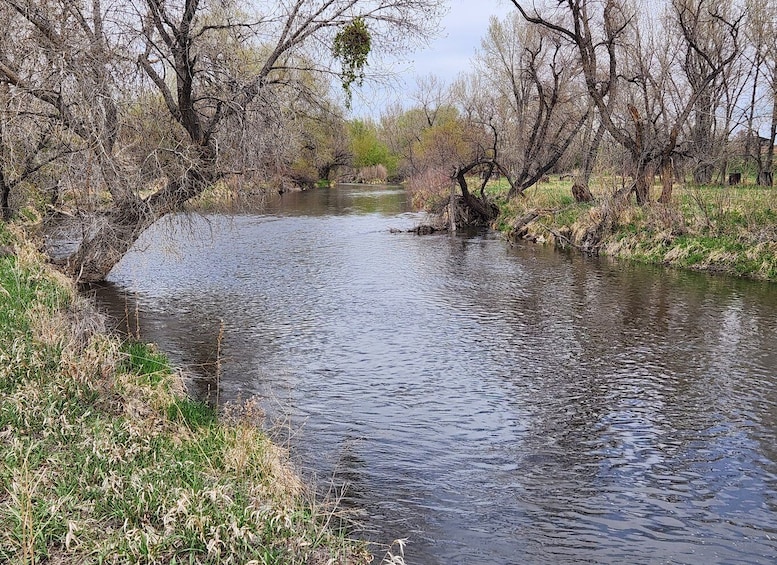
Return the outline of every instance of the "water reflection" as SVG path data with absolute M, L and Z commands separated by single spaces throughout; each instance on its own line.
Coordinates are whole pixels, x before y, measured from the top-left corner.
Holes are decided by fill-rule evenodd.
M 264 213 L 280 213 L 284 215 L 321 216 L 335 215 L 339 216 L 355 214 L 379 214 L 385 216 L 395 216 L 408 211 L 407 198 L 405 192 L 401 187 L 388 185 L 340 185 L 338 189 L 324 189 L 305 192 L 290 192 L 268 202 Z
M 493 237 L 420 237 L 391 231 L 417 222 L 397 189 L 346 187 L 283 197 L 265 216 L 213 217 L 194 222 L 174 253 L 163 248 L 161 231 L 148 234 L 144 251 L 128 256 L 117 268 L 103 297 L 137 310 L 142 333 L 186 365 L 211 368 L 220 326 L 224 323 L 221 399 L 260 395 L 268 415 L 292 419 L 293 447 L 303 466 L 338 490 L 344 484 L 344 505 L 365 520 L 363 537 L 384 543 L 408 536 L 408 563 L 711 562 L 769 563 L 777 561 L 777 415 L 775 386 L 777 359 L 773 346 L 777 315 L 774 286 L 591 260 L 530 245 L 511 248 Z

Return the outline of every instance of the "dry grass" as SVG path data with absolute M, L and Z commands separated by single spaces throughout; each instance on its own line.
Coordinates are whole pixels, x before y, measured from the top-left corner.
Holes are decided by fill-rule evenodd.
M 365 563 L 370 558 L 363 544 L 350 541 L 327 526 L 332 509 L 319 503 L 291 469 L 286 452 L 272 443 L 256 425 L 254 406 L 233 407 L 226 418 L 218 419 L 209 407 L 191 400 L 182 393 L 181 381 L 159 353 L 146 344 L 124 344 L 105 336 L 100 319 L 66 279 L 48 270 L 33 249 L 16 240 L 17 255 L 0 259 L 0 451 L 0 563 L 54 563 Z M 0 244 L 15 239 L 7 231 L 1 231 Z
M 777 190 L 752 186 L 722 187 L 676 186 L 672 203 L 664 204 L 654 202 L 646 206 L 637 206 L 630 201 L 612 196 L 624 183 L 603 176 L 592 183 L 592 191 L 597 199 L 592 204 L 575 204 L 571 196 L 571 182 L 556 181 L 538 185 L 527 192 L 525 198 L 502 203 L 501 229 L 509 231 L 513 221 L 530 210 L 541 210 L 540 216 L 529 228 L 529 237 L 563 247 L 571 246 L 587 251 L 636 260 L 642 262 L 724 273 L 755 279 L 777 281 Z M 497 197 L 507 189 L 496 187 Z M 654 198 L 661 189 L 656 185 Z

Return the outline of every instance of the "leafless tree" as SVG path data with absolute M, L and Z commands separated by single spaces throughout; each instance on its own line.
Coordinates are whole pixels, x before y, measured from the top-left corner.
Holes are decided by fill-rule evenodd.
M 91 224 L 77 252 L 68 261 L 68 269 L 83 280 L 101 280 L 148 226 L 226 177 L 248 171 L 278 143 L 267 143 L 273 134 L 284 134 L 295 97 L 305 90 L 312 76 L 341 76 L 332 49 L 336 35 L 358 21 L 367 27 L 372 48 L 403 49 L 432 31 L 443 2 L 439 0 L 305 0 L 259 1 L 245 7 L 229 0 L 207 3 L 197 0 L 127 0 L 104 4 L 99 0 L 0 0 L 0 8 L 15 24 L 21 49 L 0 51 L 0 80 L 32 102 L 45 105 L 49 114 L 77 140 L 86 161 L 94 163 L 101 183 L 110 196 L 110 206 Z
M 450 86 L 433 74 L 416 78 L 416 85 L 407 100 L 409 107 L 396 103 L 387 107 L 382 113 L 380 120 L 381 139 L 400 160 L 398 174 L 405 179 L 422 174 L 431 167 L 445 167 L 444 158 L 438 151 L 432 156 L 424 147 L 434 141 L 427 139 L 434 128 L 458 119 L 458 114 L 453 104 Z
M 59 183 L 55 177 L 63 168 L 62 159 L 72 152 L 63 133 L 54 121 L 48 120 L 44 112 L 30 112 L 30 108 L 18 108 L 17 101 L 11 97 L 8 85 L 0 84 L 0 104 L 3 110 L 0 116 L 0 208 L 3 220 L 9 220 L 13 212 L 24 204 L 21 188 L 24 184 L 38 186 L 37 197 L 46 199 L 51 207 L 56 205 L 60 196 Z
M 673 175 L 669 173 L 682 131 L 699 100 L 735 58 L 738 51 L 738 38 L 742 16 L 730 16 L 716 12 L 710 0 L 697 0 L 693 2 L 671 1 L 666 18 L 682 41 L 684 55 L 703 60 L 689 89 L 669 82 L 673 68 L 672 51 L 662 50 L 661 38 L 650 32 L 647 20 L 637 7 L 624 0 L 558 0 L 548 12 L 525 7 L 517 0 L 511 0 L 527 21 L 555 32 L 575 46 L 589 95 L 596 107 L 598 115 L 609 134 L 629 152 L 632 162 L 634 182 L 633 189 L 639 204 L 650 202 L 650 189 L 657 168 L 663 169 L 664 187 L 660 200 L 670 200 Z M 708 41 L 710 27 L 721 31 L 713 35 L 724 37 L 723 48 Z
M 586 96 L 582 82 L 577 80 L 580 70 L 574 52 L 559 35 L 544 28 L 529 25 L 517 14 L 502 22 L 492 19 L 487 35 L 482 44 L 477 72 L 482 77 L 483 87 L 471 92 L 469 106 L 472 119 L 479 121 L 491 129 L 495 148 L 485 156 L 507 175 L 511 184 L 510 197 L 515 197 L 536 183 L 555 166 L 590 116 L 592 108 Z M 589 200 L 591 196 L 587 186 L 580 186 L 577 193 L 581 200 Z
M 774 146 L 777 139 L 777 6 L 770 2 L 765 3 L 747 0 L 745 4 L 748 16 L 746 29 L 749 48 L 746 53 L 752 68 L 750 80 L 750 95 L 747 101 L 747 132 L 745 150 L 746 155 L 755 161 L 757 168 L 757 182 L 762 185 L 773 186 Z
M 711 182 L 715 168 L 717 152 L 715 147 L 723 145 L 728 133 L 724 127 L 723 136 L 718 135 L 719 109 L 730 87 L 733 77 L 731 71 L 734 67 L 733 62 L 740 52 L 728 27 L 719 23 L 732 21 L 733 6 L 731 0 L 711 0 L 704 2 L 697 0 L 672 0 L 672 14 L 677 22 L 676 28 L 683 34 L 679 47 L 684 51 L 681 66 L 691 94 L 695 101 L 690 118 L 690 130 L 687 142 L 689 155 L 694 162 L 693 179 L 697 184 L 706 184 Z

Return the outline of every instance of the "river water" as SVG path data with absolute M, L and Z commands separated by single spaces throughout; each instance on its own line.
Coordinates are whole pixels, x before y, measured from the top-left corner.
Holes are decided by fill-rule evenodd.
M 303 471 L 345 490 L 343 504 L 361 523 L 356 535 L 383 544 L 405 537 L 408 564 L 639 563 L 777 563 L 777 286 L 611 262 L 558 253 L 534 244 L 511 246 L 491 234 L 418 236 L 401 232 L 419 222 L 399 188 L 342 186 L 331 189 L 284 196 L 260 214 L 174 218 L 153 228 L 113 272 L 98 298 L 120 318 L 127 313 L 145 339 L 154 341 L 193 374 L 191 393 L 225 401 L 258 396 L 271 421 L 287 421 L 285 438 Z M 213 381 L 214 364 L 220 347 L 221 380 Z

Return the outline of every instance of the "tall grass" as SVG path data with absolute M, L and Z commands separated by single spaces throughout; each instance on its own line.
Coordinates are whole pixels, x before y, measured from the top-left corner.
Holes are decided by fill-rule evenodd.
M 123 344 L 105 335 L 98 316 L 65 278 L 47 269 L 33 250 L 16 239 L 17 255 L 0 258 L 0 525 L 0 563 L 34 564 L 39 563 L 357 563 L 370 561 L 364 544 L 353 542 L 327 527 L 328 512 L 292 472 L 285 452 L 272 443 L 256 425 L 257 415 L 252 406 L 234 407 L 218 418 L 211 408 L 184 396 L 180 379 L 154 346 L 138 343 Z M 0 240 L 14 240 L 5 228 L 0 227 Z

